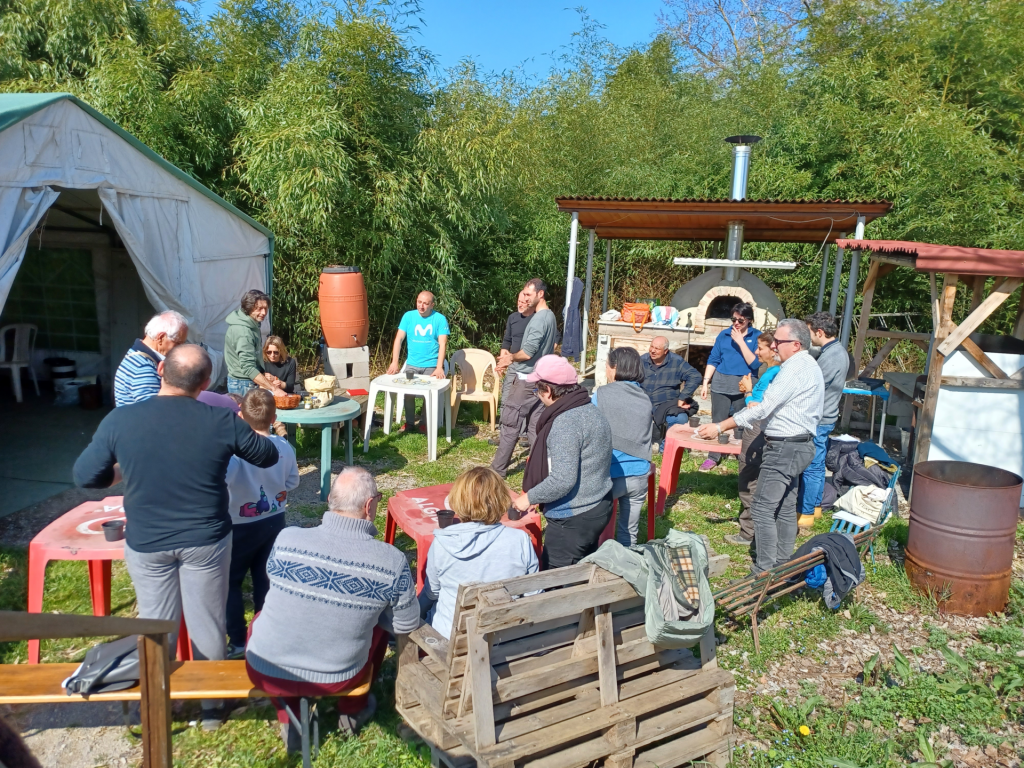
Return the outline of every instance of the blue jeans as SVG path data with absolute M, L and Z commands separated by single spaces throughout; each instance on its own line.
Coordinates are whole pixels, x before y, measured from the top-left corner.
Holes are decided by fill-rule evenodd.
M 227 388 L 229 393 L 244 397 L 249 390 L 256 387 L 255 383 L 248 379 L 241 379 L 227 376 Z
M 666 416 L 666 433 L 668 428 L 675 425 L 686 425 L 689 419 L 689 415 L 685 414 L 672 415 Z M 663 438 L 659 445 L 659 452 L 663 454 L 665 449 L 665 443 Z
M 812 515 L 822 499 L 826 473 L 825 460 L 828 437 L 835 427 L 834 423 L 818 426 L 813 442 L 815 449 L 815 453 L 811 463 L 800 477 L 798 504 L 799 515 Z

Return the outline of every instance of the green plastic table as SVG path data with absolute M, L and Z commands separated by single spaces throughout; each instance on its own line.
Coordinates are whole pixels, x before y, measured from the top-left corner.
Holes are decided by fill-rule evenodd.
M 360 404 L 348 398 L 340 397 L 326 407 L 311 409 L 298 408 L 290 410 L 277 409 L 277 420 L 287 424 L 295 424 L 319 426 L 322 432 L 321 443 L 321 500 L 326 500 L 330 491 L 332 455 L 332 429 L 334 425 L 344 422 L 346 427 L 346 464 L 353 465 L 352 420 L 359 417 L 361 410 Z

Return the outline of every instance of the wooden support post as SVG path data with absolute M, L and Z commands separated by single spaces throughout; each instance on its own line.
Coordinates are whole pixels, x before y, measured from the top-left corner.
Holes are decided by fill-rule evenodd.
M 862 304 L 854 347 L 854 366 L 859 372 L 870 319 L 870 313 L 875 287 L 878 277 L 881 263 L 872 258 L 864 285 Z M 848 429 L 852 411 L 853 398 L 845 397 L 841 423 L 842 430 Z
M 141 699 L 140 711 L 142 726 L 143 768 L 172 768 L 171 719 L 168 635 L 139 635 L 138 646 L 140 669 Z
M 1019 303 L 1016 317 L 1012 333 L 1013 337 L 1020 339 L 1024 339 L 1024 292 L 1023 290 L 1019 298 Z
M 476 745 L 479 750 L 496 744 L 496 739 L 491 682 L 490 649 L 487 637 L 477 631 L 475 615 L 467 618 L 467 633 L 469 657 L 469 671 Z
M 702 670 L 707 671 L 718 668 L 716 649 L 716 636 L 714 623 L 712 623 L 701 638 L 699 647 L 700 653 Z
M 965 338 L 961 344 L 964 350 L 985 370 L 990 374 L 997 379 L 1003 379 L 1008 378 L 1004 371 L 973 341 L 969 338 Z
M 901 340 L 893 338 L 887 340 L 872 359 L 859 374 L 859 377 L 870 376 L 881 363 L 885 360 L 899 342 Z
M 618 693 L 613 623 L 613 619 L 610 605 L 597 606 L 594 611 L 597 640 L 598 671 L 602 706 L 608 706 L 618 702 Z
M 981 303 L 984 297 L 984 290 L 987 277 L 981 275 L 973 276 L 972 283 L 972 298 L 970 308 L 970 312 L 973 312 Z
M 999 285 L 995 286 L 988 297 L 958 325 L 950 329 L 948 335 L 938 347 L 939 351 L 945 356 L 949 356 L 972 333 L 1007 299 L 1012 292 L 1024 282 L 1023 278 L 1005 278 Z
M 942 288 L 937 300 L 937 324 L 934 331 L 935 341 L 933 346 L 923 404 L 917 418 L 917 429 L 915 463 L 928 460 L 935 410 L 942 377 L 942 368 L 945 356 L 940 350 L 942 344 L 950 334 L 952 323 L 952 313 L 958 280 L 958 274 L 945 274 Z

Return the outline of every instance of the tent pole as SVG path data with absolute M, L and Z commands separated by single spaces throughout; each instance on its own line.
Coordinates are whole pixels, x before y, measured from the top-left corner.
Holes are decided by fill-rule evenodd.
M 610 271 L 611 265 L 611 240 L 606 241 L 606 254 L 604 276 L 603 281 L 602 314 L 607 311 L 609 298 L 608 296 L 609 290 Z M 1024 306 L 1024 301 L 1021 305 Z
M 587 346 L 589 331 L 589 309 L 592 292 L 592 276 L 595 245 L 595 230 L 591 229 L 589 233 L 584 300 L 582 312 L 582 339 L 581 354 L 579 364 L 580 373 L 585 375 Z
M 823 260 L 820 278 L 819 287 L 816 305 L 816 312 L 822 312 L 827 279 L 828 267 L 832 245 L 827 243 L 823 253 Z
M 836 316 L 838 297 L 841 285 L 841 278 L 844 260 L 845 248 L 838 247 L 834 267 L 833 278 L 829 308 L 829 314 Z M 846 239 L 846 232 L 840 232 L 840 239 Z
M 857 249 L 852 252 L 850 277 L 849 278 L 843 316 L 841 342 L 845 349 L 849 344 L 854 302 L 857 289 L 858 272 L 861 255 L 861 250 Z M 863 240 L 865 223 L 865 217 L 858 215 L 855 238 L 859 241 Z
M 578 239 L 578 212 L 573 211 L 572 215 L 569 248 L 569 256 L 567 274 L 565 303 L 563 313 L 563 335 L 565 330 L 565 324 L 568 314 L 571 302 L 571 296 L 575 271 L 576 252 Z

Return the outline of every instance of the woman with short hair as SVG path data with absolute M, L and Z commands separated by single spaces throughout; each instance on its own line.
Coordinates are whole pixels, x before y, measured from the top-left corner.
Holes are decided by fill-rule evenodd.
M 245 293 L 240 302 L 240 307 L 229 314 L 226 320 L 228 326 L 225 336 L 225 362 L 227 370 L 227 391 L 243 397 L 251 389 L 258 386 L 270 390 L 273 395 L 284 395 L 276 378 L 266 374 L 262 358 L 260 325 L 269 311 L 270 296 L 259 290 L 253 289 Z
M 535 385 L 538 399 L 546 406 L 538 418 L 537 435 L 523 479 L 524 492 L 513 504 L 523 512 L 533 505 L 539 505 L 547 519 L 541 563 L 545 569 L 569 566 L 597 550 L 597 542 L 611 515 L 611 482 L 612 432 L 607 419 L 591 402 L 587 391 L 579 385 L 576 371 L 568 361 L 558 355 L 546 355 L 540 359 L 525 381 Z
M 722 330 L 717 337 L 708 358 L 701 390 L 701 397 L 707 399 L 710 391 L 712 422 L 719 423 L 732 415 L 736 411 L 742 409 L 744 396 L 739 390 L 739 381 L 748 374 L 756 380 L 761 363 L 757 356 L 757 338 L 761 331 L 753 327 L 754 313 L 752 305 L 744 301 L 733 306 L 731 313 L 732 325 Z M 702 472 L 709 471 L 717 466 L 722 457 L 720 453 L 710 452 L 708 457 L 698 469 Z
M 420 598 L 421 614 L 437 632 L 446 637 L 450 637 L 459 585 L 472 582 L 491 582 L 537 572 L 538 562 L 531 539 L 525 531 L 505 526 L 500 522 L 510 506 L 510 494 L 502 478 L 489 467 L 474 467 L 457 478 L 448 495 L 449 502 L 460 523 L 436 531 L 427 556 L 426 576 Z
M 631 347 L 616 347 L 609 352 L 606 367 L 607 384 L 595 390 L 591 399 L 610 424 L 612 435 L 612 455 L 610 471 L 612 483 L 611 499 L 618 500 L 618 516 L 615 539 L 626 547 L 636 544 L 641 510 L 646 498 L 654 426 L 651 400 L 641 387 L 645 377 L 642 361 L 637 351 Z

